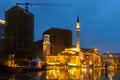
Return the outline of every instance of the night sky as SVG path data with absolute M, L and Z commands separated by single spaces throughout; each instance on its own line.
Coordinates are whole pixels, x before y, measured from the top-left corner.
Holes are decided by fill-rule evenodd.
M 75 31 L 76 21 L 77 16 L 79 16 L 81 25 L 81 30 L 80 34 L 81 42 L 81 48 L 96 48 L 102 53 L 104 53 L 108 51 L 111 52 L 116 53 L 120 53 L 120 0 L 0 0 L 0 19 L 6 20 L 5 19 L 5 17 L 4 12 L 13 6 L 17 3 L 22 3 L 26 2 L 42 4 L 67 4 L 65 5 L 37 5 L 29 6 L 29 11 L 33 13 L 35 21 L 34 20 L 35 25 L 34 32 L 35 37 L 34 38 L 35 41 L 38 40 L 42 39 L 42 33 L 46 30 L 53 27 L 57 27 L 67 29 L 69 29 L 73 31 L 73 45 L 75 45 L 76 33 Z M 26 6 L 20 6 L 23 8 Z

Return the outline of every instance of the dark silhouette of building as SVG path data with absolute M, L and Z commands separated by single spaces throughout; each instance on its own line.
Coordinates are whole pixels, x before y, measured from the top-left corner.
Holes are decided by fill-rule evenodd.
M 39 56 L 42 60 L 43 58 L 43 53 L 42 55 L 43 51 L 43 40 L 38 40 L 34 42 L 35 45 L 33 49 L 34 49 L 34 55 L 37 56 Z
M 5 19 L 6 23 L 5 32 L 5 49 L 6 53 L 15 53 L 15 56 L 17 56 L 21 58 L 25 57 L 23 56 L 27 57 L 26 56 L 30 55 L 32 49 L 31 49 L 33 44 L 34 36 L 34 15 L 30 12 L 26 12 L 25 9 L 22 8 L 18 6 L 15 6 L 11 8 L 5 12 Z
M 44 35 L 45 34 L 49 34 L 50 36 L 50 55 L 57 55 L 58 54 L 66 48 L 68 48 L 72 47 L 72 31 L 71 30 L 56 28 L 52 28 L 47 30 L 42 34 Z
M 0 51 L 3 50 L 3 46 L 4 34 L 5 24 L 0 24 Z

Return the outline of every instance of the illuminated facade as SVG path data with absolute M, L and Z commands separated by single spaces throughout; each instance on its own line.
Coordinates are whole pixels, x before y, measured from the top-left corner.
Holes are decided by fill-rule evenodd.
M 80 60 L 81 60 L 79 55 L 80 53 L 79 49 L 75 48 L 67 48 L 63 51 L 62 51 L 60 55 L 62 55 L 66 56 L 66 61 L 68 66 L 80 66 L 81 64 Z
M 61 65 L 74 66 L 89 67 L 95 67 L 102 66 L 101 60 L 101 56 L 98 50 L 94 49 L 96 48 L 90 49 L 81 49 L 81 53 L 83 54 L 83 59 L 81 60 L 79 56 L 79 54 L 76 48 L 66 48 L 66 49 L 59 54 L 60 55 L 52 56 L 47 56 L 46 59 L 46 63 L 49 65 Z
M 21 57 L 22 55 L 22 57 L 26 56 L 28 57 L 32 51 L 32 48 L 34 36 L 34 17 L 32 13 L 31 12 L 27 12 L 22 8 L 19 7 L 19 6 L 15 6 L 11 8 L 5 12 L 6 27 L 5 28 L 5 41 L 6 39 L 5 49 L 6 53 L 11 53 L 15 52 L 16 53 L 16 57 L 22 58 Z
M 96 48 L 91 48 L 93 49 L 81 49 L 81 51 L 82 51 L 84 55 L 84 59 L 81 64 L 83 64 L 84 67 L 84 65 L 87 66 L 91 66 L 92 68 L 92 66 L 96 67 L 97 66 L 101 66 L 102 65 L 101 60 L 101 56 L 99 52 Z
M 74 48 L 63 48 L 65 49 L 58 53 L 60 54 L 57 55 L 52 55 L 46 56 L 46 64 L 49 65 L 62 65 L 73 66 L 88 67 L 99 66 L 103 65 L 101 63 L 101 56 L 99 52 L 96 48 L 90 49 L 84 49 L 82 48 L 81 50 L 80 45 L 80 26 L 79 17 L 77 17 L 76 30 L 76 47 Z M 60 49 L 59 47 L 58 49 Z
M 49 65 L 60 65 L 73 66 L 80 66 L 80 59 L 78 55 L 78 51 L 77 53 L 76 48 L 66 48 L 65 51 L 63 51 L 59 54 L 55 56 L 47 56 L 46 59 L 46 63 Z
M 110 52 L 102 54 L 102 62 L 103 64 L 101 65 L 105 66 L 107 64 L 109 69 L 120 68 L 120 53 L 108 53 Z

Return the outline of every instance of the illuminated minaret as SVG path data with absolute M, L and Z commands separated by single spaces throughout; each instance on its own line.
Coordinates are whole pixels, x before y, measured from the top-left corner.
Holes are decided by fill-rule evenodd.
M 79 49 L 80 49 L 80 27 L 79 16 L 77 17 L 76 30 L 76 48 Z

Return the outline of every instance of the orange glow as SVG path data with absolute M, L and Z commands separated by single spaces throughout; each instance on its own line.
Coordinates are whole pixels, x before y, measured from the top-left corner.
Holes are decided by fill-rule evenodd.
M 0 19 L 0 24 L 5 24 L 5 21 Z
M 99 49 L 96 48 L 93 50 L 97 51 Z
M 82 70 L 81 68 L 82 72 L 86 72 L 87 70 L 87 68 L 82 68 Z
M 68 63 L 69 66 L 76 66 L 76 64 Z

